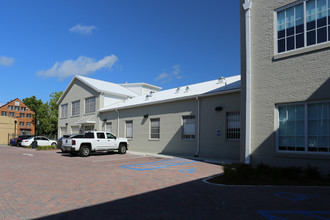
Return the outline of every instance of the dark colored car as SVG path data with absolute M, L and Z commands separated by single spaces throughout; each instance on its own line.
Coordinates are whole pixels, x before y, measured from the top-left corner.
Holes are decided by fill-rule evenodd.
M 70 135 L 64 135 L 60 138 L 57 140 L 57 149 L 61 149 L 62 152 L 67 152 L 63 149 L 62 148 L 62 139 L 65 138 L 74 138 L 72 137 L 77 138 L 83 138 L 84 136 L 85 135 L 77 134 L 72 134 Z
M 17 138 L 12 138 L 14 139 L 10 139 L 10 145 L 15 146 L 16 144 L 16 142 Z
M 18 136 L 18 137 L 16 141 L 16 146 L 21 146 L 21 144 L 22 140 L 26 139 L 30 139 L 28 138 L 35 136 L 33 135 L 22 135 Z

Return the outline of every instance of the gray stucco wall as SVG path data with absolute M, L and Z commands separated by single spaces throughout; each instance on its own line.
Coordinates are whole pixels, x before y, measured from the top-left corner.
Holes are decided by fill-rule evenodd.
M 129 150 L 134 151 L 172 155 L 194 156 L 197 149 L 197 136 L 195 140 L 182 140 L 182 127 L 183 123 L 182 116 L 191 115 L 195 115 L 196 125 L 197 130 L 198 103 L 196 99 L 184 100 L 140 107 L 128 109 L 119 110 L 120 120 L 119 124 L 120 128 L 119 136 L 125 137 L 125 121 L 133 120 L 133 139 L 130 140 Z M 204 157 L 225 159 L 239 161 L 239 141 L 227 141 L 225 133 L 226 129 L 226 111 L 240 111 L 240 103 L 239 105 L 240 96 L 239 91 L 235 93 L 199 98 L 200 102 L 200 151 L 199 156 Z M 150 119 L 160 118 L 160 140 L 150 140 Z M 117 112 L 112 111 L 101 114 L 100 118 L 112 123 L 112 132 L 117 135 Z M 222 106 L 223 110 L 219 112 L 215 111 L 217 106 Z M 222 135 L 217 137 L 217 129 L 221 129 Z M 144 115 L 148 115 L 148 118 L 144 118 Z
M 95 129 L 100 130 L 100 126 L 101 126 L 97 117 L 97 111 L 100 107 L 100 102 L 103 101 L 102 97 L 99 93 L 95 91 L 78 80 L 75 80 L 71 87 L 69 87 L 61 102 L 59 104 L 59 111 L 58 130 L 59 138 L 63 135 L 61 131 L 61 127 L 68 127 L 67 128 L 67 134 L 71 134 L 71 126 L 77 126 L 76 122 L 85 120 L 92 121 L 96 121 Z M 94 95 L 96 98 L 96 112 L 89 114 L 85 114 L 85 98 L 93 97 Z M 80 116 L 72 116 L 72 102 L 80 99 Z M 68 114 L 66 118 L 61 118 L 61 105 L 68 104 Z M 66 122 L 68 125 L 66 126 Z
M 278 8 L 294 2 L 293 0 L 279 0 L 275 1 L 253 0 L 251 15 L 252 49 L 251 91 L 252 103 L 252 155 L 251 159 L 253 164 L 257 164 L 261 162 L 276 165 L 305 165 L 308 163 L 321 166 L 328 166 L 329 156 L 322 155 L 298 154 L 275 153 L 275 105 L 281 103 L 305 102 L 330 99 L 330 64 L 329 60 L 330 56 L 330 52 L 329 48 L 318 50 L 313 50 L 318 47 L 310 47 L 307 52 L 285 57 L 281 59 L 274 58 L 274 10 Z M 245 34 L 244 29 L 245 23 L 244 18 L 245 14 L 241 7 L 241 41 L 242 47 L 241 51 L 242 61 L 242 103 L 244 103 L 245 97 L 245 72 Z M 244 137 L 241 143 L 241 150 L 244 151 Z M 244 119 L 241 125 L 244 126 Z

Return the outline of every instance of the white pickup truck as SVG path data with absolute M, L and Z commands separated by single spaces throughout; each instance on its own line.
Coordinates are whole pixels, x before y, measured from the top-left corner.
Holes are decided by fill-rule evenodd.
M 100 151 L 105 151 L 110 152 L 117 149 L 119 153 L 124 154 L 126 153 L 128 146 L 128 140 L 125 138 L 118 138 L 110 132 L 96 131 L 85 132 L 84 137 L 74 138 L 62 138 L 62 149 L 67 152 L 69 152 L 73 155 L 80 153 L 79 154 L 84 157 L 90 156 L 91 152 Z

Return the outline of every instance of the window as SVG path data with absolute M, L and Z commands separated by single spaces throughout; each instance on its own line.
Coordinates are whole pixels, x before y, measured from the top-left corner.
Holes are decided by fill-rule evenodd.
M 68 108 L 68 104 L 65 104 L 61 105 L 61 118 L 67 118 Z
M 126 121 L 126 138 L 133 138 L 133 121 Z
M 26 111 L 28 109 L 25 107 L 21 107 L 21 111 Z
M 311 152 L 330 153 L 330 102 L 323 102 L 321 103 L 308 103 L 292 105 L 288 105 L 278 106 L 278 117 L 279 125 L 277 133 L 277 148 L 279 151 L 294 152 L 298 151 L 303 152 Z
M 20 106 L 20 102 L 16 101 L 15 102 L 15 106 Z
M 79 116 L 80 112 L 80 100 L 73 102 L 72 103 L 72 116 Z
M 32 114 L 26 114 L 27 119 L 28 118 L 32 118 Z
M 8 106 L 8 110 L 14 110 L 14 107 L 9 105 Z
M 160 119 L 158 118 L 154 119 L 150 119 L 150 138 L 153 139 L 160 139 Z
M 7 112 L 2 111 L 1 114 L 1 116 L 7 116 Z
M 85 135 L 85 138 L 94 138 L 94 133 L 85 133 L 84 137 Z
M 112 123 L 110 122 L 106 122 L 106 131 L 108 132 L 112 132 Z
M 276 11 L 277 29 L 276 35 L 277 53 L 280 53 L 301 48 L 306 47 L 325 42 L 330 41 L 330 0 L 308 0 L 287 8 L 283 10 Z
M 101 139 L 105 139 L 105 134 L 102 132 L 98 132 L 97 134 L 97 138 Z
M 94 129 L 94 125 L 86 125 L 85 127 L 84 125 L 84 130 L 87 131 L 93 131 Z
M 240 138 L 240 112 L 227 112 L 226 116 L 227 118 L 227 125 L 226 136 L 227 140 L 239 140 Z
M 25 118 L 25 113 L 20 113 L 20 117 L 23 118 Z
M 92 98 L 86 98 L 85 101 L 85 112 L 86 114 L 95 112 L 95 97 L 90 97 Z
M 19 122 L 19 126 L 24 126 L 24 122 Z
M 191 140 L 195 139 L 196 135 L 195 134 L 195 125 L 196 127 L 195 117 L 194 115 L 190 115 L 188 116 L 184 116 L 182 117 L 183 121 L 183 129 L 182 138 L 185 139 Z
M 15 115 L 15 113 L 13 112 L 9 112 L 9 117 L 14 117 Z
M 107 139 L 116 139 L 116 138 L 113 134 L 109 133 L 106 133 L 107 137 Z
M 15 111 L 20 111 L 20 107 L 19 106 L 15 106 Z
M 33 126 L 32 125 L 31 122 L 26 122 L 26 126 L 29 127 Z

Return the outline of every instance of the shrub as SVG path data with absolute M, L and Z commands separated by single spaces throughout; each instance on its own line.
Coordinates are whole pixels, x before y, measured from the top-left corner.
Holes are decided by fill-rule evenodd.
M 37 150 L 50 150 L 57 149 L 57 147 L 55 146 L 39 146 L 38 145 Z
M 312 165 L 308 164 L 307 168 L 304 169 L 305 176 L 308 178 L 315 179 L 320 179 L 321 177 L 320 171 L 319 171 L 318 167 L 314 166 L 314 168 Z

